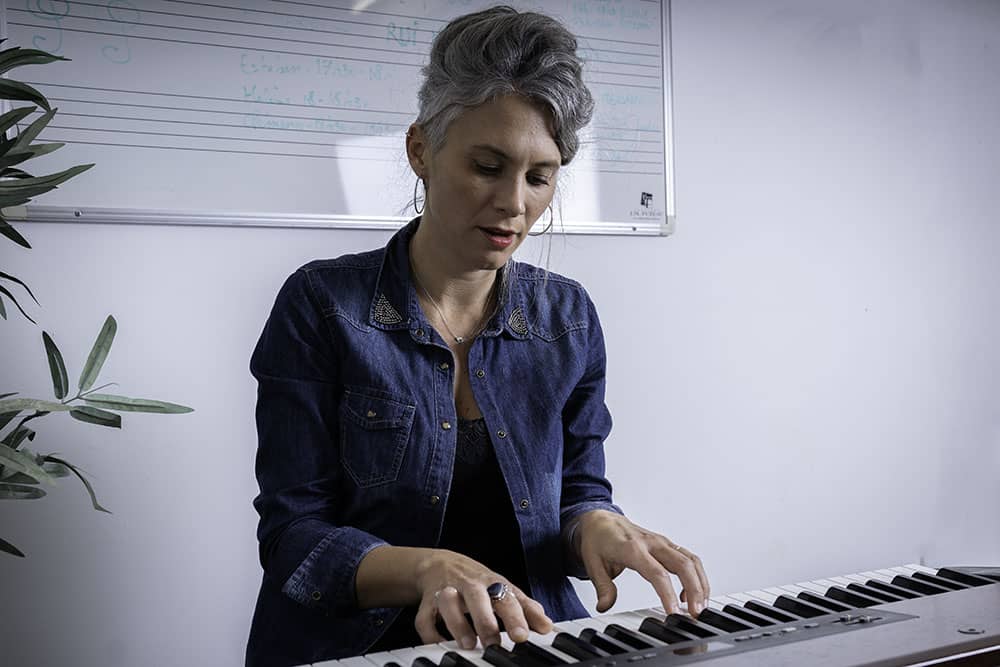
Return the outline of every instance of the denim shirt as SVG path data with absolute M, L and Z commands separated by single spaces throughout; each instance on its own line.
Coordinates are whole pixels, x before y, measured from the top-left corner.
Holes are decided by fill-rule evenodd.
M 399 608 L 359 609 L 355 591 L 355 573 L 364 556 L 380 545 L 433 547 L 438 544 L 453 471 L 458 421 L 454 399 L 454 362 L 451 352 L 423 314 L 409 275 L 408 246 L 420 218 L 398 231 L 384 249 L 309 263 L 294 273 L 282 286 L 251 359 L 251 372 L 258 381 L 256 474 L 261 491 L 253 503 L 260 516 L 258 531 L 263 577 L 247 648 L 247 666 L 292 665 L 363 654 L 391 624 Z M 595 307 L 579 283 L 522 263 L 511 262 L 506 266 L 508 287 L 499 308 L 469 349 L 468 366 L 473 393 L 487 425 L 518 523 L 532 595 L 555 621 L 587 616 L 566 575 L 585 576 L 580 564 L 563 548 L 567 532 L 581 513 L 598 508 L 617 512 L 605 474 L 604 443 L 612 424 L 605 402 L 605 346 Z

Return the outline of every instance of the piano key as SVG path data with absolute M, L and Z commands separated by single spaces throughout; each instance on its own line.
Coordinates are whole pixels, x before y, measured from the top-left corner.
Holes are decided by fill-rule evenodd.
M 846 586 L 848 590 L 872 597 L 880 600 L 883 602 L 895 602 L 907 599 L 867 585 L 853 582 Z
M 313 664 L 313 667 L 341 667 L 373 667 L 378 664 L 371 661 L 365 656 L 355 656 L 336 660 L 331 660 Z
M 610 654 L 566 632 L 559 632 L 552 642 L 552 646 L 580 661 L 589 660 L 593 658 L 604 657 L 608 657 Z
M 921 595 L 913 591 L 874 578 L 868 580 L 865 584 L 869 586 L 905 599 L 913 599 L 921 597 Z
M 723 609 L 723 611 L 739 619 L 750 623 L 758 627 L 768 627 L 776 624 L 776 620 L 754 612 L 740 605 L 727 604 Z
M 717 636 L 719 634 L 717 630 L 711 626 L 700 622 L 685 615 L 677 614 L 669 614 L 663 622 L 666 626 L 683 631 L 688 634 L 693 634 L 701 638 L 708 638 Z
M 569 664 L 576 661 L 565 659 L 555 654 L 550 648 L 542 647 L 528 640 L 514 645 L 512 652 L 515 656 L 528 655 L 534 662 L 552 667 Z
M 823 594 L 833 583 L 831 582 L 824 584 L 819 581 L 812 581 L 810 582 L 800 582 L 794 585 L 801 590 L 806 590 L 817 593 Z
M 747 592 L 747 595 L 763 602 L 766 604 L 773 605 L 774 601 L 778 596 L 777 594 L 767 592 L 766 590 L 756 589 Z
M 781 610 L 771 605 L 766 604 L 758 600 L 751 600 L 744 604 L 746 609 L 768 617 L 783 623 L 801 620 L 803 617 L 797 614 L 791 613 L 785 610 Z
M 641 634 L 637 629 L 631 629 L 618 624 L 614 623 L 605 628 L 605 633 L 623 643 L 627 644 L 634 650 L 645 650 L 665 645 L 665 642 L 660 641 L 651 637 Z
M 640 626 L 640 632 L 647 635 L 664 642 L 668 644 L 673 644 L 698 639 L 695 635 L 689 634 L 675 628 L 669 627 L 662 622 L 653 618 L 647 618 Z
M 450 650 L 445 653 L 440 662 L 440 667 L 480 667 L 483 665 L 489 665 L 485 661 L 477 662 L 468 657 L 462 655 L 455 651 Z
M 891 582 L 894 585 L 914 591 L 923 595 L 934 595 L 948 592 L 949 589 L 922 581 L 903 575 L 896 575 Z
M 915 571 L 910 576 L 918 580 L 924 581 L 949 590 L 963 590 L 971 587 L 970 585 L 958 582 L 920 571 Z
M 825 594 L 821 594 L 810 591 L 802 591 L 797 597 L 806 602 L 828 610 L 828 613 L 832 612 L 836 613 L 848 611 L 853 608 L 851 605 L 846 605 L 829 597 Z
M 438 667 L 437 663 L 424 656 L 419 656 L 412 662 L 412 667 Z
M 482 658 L 495 667 L 547 667 L 544 665 L 536 663 L 531 659 L 526 656 L 520 656 L 516 658 L 509 650 L 498 644 L 493 644 L 485 648 Z
M 982 586 L 997 583 L 986 577 L 981 576 L 958 571 L 950 568 L 940 568 L 936 573 L 938 576 L 969 584 L 972 586 Z
M 774 602 L 774 606 L 784 611 L 789 611 L 805 618 L 812 618 L 825 615 L 831 612 L 812 604 L 804 601 L 787 595 L 780 595 Z
M 409 648 L 401 648 L 387 651 L 392 656 L 391 660 L 396 662 L 403 667 L 411 667 L 416 658 L 420 657 L 425 654 L 419 650 L 422 647 L 411 647 Z M 382 662 L 383 666 L 387 664 Z
M 730 633 L 753 629 L 755 626 L 739 619 L 723 611 L 711 608 L 707 608 L 699 615 L 698 620 L 701 623 L 707 624 L 725 632 Z
M 455 640 L 451 640 L 435 645 L 440 649 L 444 651 L 446 657 L 450 654 L 455 654 L 449 661 L 457 661 L 456 656 L 468 661 L 477 667 L 491 667 L 489 663 L 482 659 L 482 649 L 477 643 L 477 647 L 472 649 L 462 649 Z M 459 667 L 470 667 L 464 664 Z
M 885 601 L 862 593 L 850 590 L 840 586 L 830 586 L 826 593 L 829 598 L 840 601 L 855 607 L 860 607 L 864 608 L 883 604 Z
M 628 653 L 634 650 L 630 646 L 604 633 L 593 628 L 587 628 L 581 634 L 579 638 L 613 655 Z
M 399 665 L 397 658 L 388 651 L 385 651 L 363 656 L 372 664 L 378 667 L 385 667 L 388 665 Z M 344 660 L 339 661 L 334 661 L 338 664 Z M 315 663 L 313 667 L 319 667 Z
M 742 602 L 731 596 L 725 595 L 727 596 L 714 596 L 709 599 L 709 607 L 718 609 L 722 609 L 729 604 L 742 605 Z

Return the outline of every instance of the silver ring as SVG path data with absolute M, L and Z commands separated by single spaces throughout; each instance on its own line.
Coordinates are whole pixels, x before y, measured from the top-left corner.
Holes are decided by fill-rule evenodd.
M 506 583 L 500 582 L 496 582 L 489 585 L 486 590 L 488 595 L 493 603 L 502 602 L 511 590 Z

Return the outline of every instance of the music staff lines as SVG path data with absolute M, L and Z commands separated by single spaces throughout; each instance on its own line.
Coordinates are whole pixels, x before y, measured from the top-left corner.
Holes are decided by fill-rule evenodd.
M 219 23 L 224 23 L 227 29 L 222 30 L 129 20 L 111 17 L 74 15 L 73 19 L 118 25 L 128 25 L 140 28 L 152 28 L 176 31 L 185 31 L 247 38 L 274 39 L 266 34 L 236 33 L 227 27 L 233 24 L 260 27 L 269 30 L 279 29 L 293 33 L 310 33 L 366 40 L 393 41 L 387 34 L 367 34 L 320 28 L 290 25 L 275 25 L 271 23 L 234 18 L 191 14 L 154 9 L 142 9 L 141 13 L 167 17 Z M 351 24 L 378 30 L 388 30 L 387 25 L 342 19 L 327 19 L 319 17 L 300 17 L 320 21 L 332 22 L 336 25 Z M 587 62 L 621 65 L 659 70 L 659 63 L 649 64 L 599 58 L 589 58 Z M 658 54 L 638 54 L 633 51 L 614 50 L 583 46 L 581 50 L 596 52 L 601 51 L 657 60 Z M 304 39 L 282 38 L 282 42 L 314 46 L 328 47 L 335 46 L 327 42 Z M 394 54 L 412 54 L 415 52 L 404 49 L 387 49 L 374 46 L 358 46 L 357 48 Z M 406 40 L 406 44 L 430 47 L 431 40 Z M 78 1 L 75 5 L 103 9 L 107 9 L 102 4 Z M 38 17 L 38 13 L 10 7 L 9 12 L 27 14 Z M 407 31 L 431 33 L 431 38 L 437 31 L 428 31 L 414 27 L 405 27 Z M 430 48 L 419 49 L 420 56 L 426 56 Z M 144 37 L 133 33 L 129 37 Z M 242 11 L 265 11 L 247 9 Z M 73 32 L 74 28 L 64 28 Z

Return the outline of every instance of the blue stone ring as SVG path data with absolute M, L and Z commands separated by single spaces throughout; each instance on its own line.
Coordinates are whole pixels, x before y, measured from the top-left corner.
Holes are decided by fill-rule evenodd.
M 486 591 L 493 604 L 502 601 L 507 596 L 510 591 L 509 587 L 506 583 L 500 582 L 495 582 L 487 587 Z

